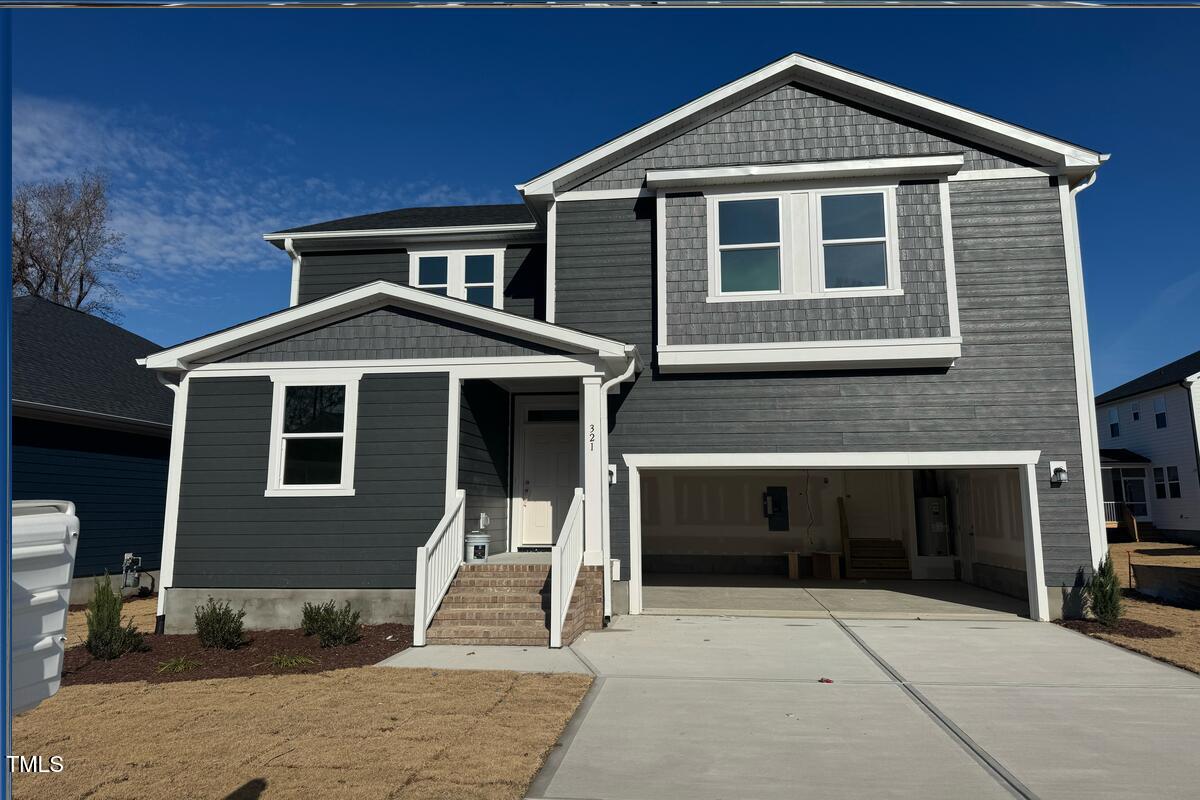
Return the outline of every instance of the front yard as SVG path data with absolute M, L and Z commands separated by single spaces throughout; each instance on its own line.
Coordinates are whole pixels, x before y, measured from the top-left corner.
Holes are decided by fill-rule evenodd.
M 15 774 L 14 794 L 19 800 L 146 797 L 245 798 L 443 798 L 450 800 L 520 798 L 592 682 L 586 676 L 400 669 L 367 667 L 300 675 L 274 675 L 155 684 L 136 682 L 67 686 L 40 707 L 14 720 L 14 753 L 62 757 L 66 768 L 59 774 Z

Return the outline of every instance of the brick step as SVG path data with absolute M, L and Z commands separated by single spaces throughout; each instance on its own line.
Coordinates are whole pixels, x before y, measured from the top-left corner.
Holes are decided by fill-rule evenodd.
M 447 607 L 444 603 L 435 616 L 435 622 L 449 622 L 453 620 L 472 620 L 472 624 L 487 622 L 532 621 L 544 625 L 546 616 L 545 611 L 538 607 L 526 608 L 516 608 L 508 607 L 502 608 L 482 606 L 455 606 Z
M 514 564 L 482 565 L 471 564 L 460 567 L 460 574 L 491 574 L 496 575 L 527 574 L 539 574 L 544 576 L 549 575 L 551 565 L 523 564 Z
M 550 604 L 549 594 L 542 593 L 493 591 L 487 589 L 478 591 L 461 591 L 448 593 L 442 601 L 442 607 L 481 606 L 516 606 L 532 608 L 548 608 Z
M 449 636 L 440 638 L 432 635 L 427 636 L 427 642 L 432 644 L 484 646 L 504 646 L 547 647 L 549 643 L 548 634 L 536 638 L 530 637 L 497 638 L 482 641 L 469 637 L 462 638 Z
M 471 624 L 467 621 L 454 620 L 442 622 L 435 621 L 427 633 L 427 638 L 441 640 L 449 638 L 487 642 L 499 639 L 520 639 L 544 642 L 548 641 L 549 632 L 545 624 L 526 621 L 511 621 L 504 624 L 490 625 Z
M 540 577 L 508 577 L 504 578 L 460 575 L 456 577 L 452 586 L 458 588 L 523 588 L 534 591 L 539 590 L 547 585 L 549 579 Z

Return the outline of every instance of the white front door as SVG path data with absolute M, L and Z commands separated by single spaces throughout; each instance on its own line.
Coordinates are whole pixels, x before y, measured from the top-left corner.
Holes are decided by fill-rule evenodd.
M 530 547 L 549 547 L 560 529 L 578 484 L 579 464 L 577 441 L 578 430 L 576 425 L 555 423 L 532 423 L 526 425 L 524 433 L 521 496 L 521 526 L 519 546 Z

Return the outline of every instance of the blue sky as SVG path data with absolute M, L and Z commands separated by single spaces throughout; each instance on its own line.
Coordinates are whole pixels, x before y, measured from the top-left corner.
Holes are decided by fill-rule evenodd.
M 1200 15 L 1165 11 L 565 11 L 267 10 L 252 11 L 14 11 L 14 173 L 17 180 L 63 176 L 86 167 L 111 173 L 115 224 L 128 236 L 126 260 L 141 270 L 141 279 L 124 289 L 125 327 L 167 345 L 286 306 L 290 269 L 287 257 L 261 240 L 260 233 L 318 220 L 411 205 L 517 201 L 512 185 L 787 52 L 799 51 L 1114 155 L 1094 187 L 1079 197 L 1096 390 L 1105 389 L 1200 348 L 1200 261 L 1195 244 L 1200 161 L 1190 156 L 1200 122 L 1197 49 Z

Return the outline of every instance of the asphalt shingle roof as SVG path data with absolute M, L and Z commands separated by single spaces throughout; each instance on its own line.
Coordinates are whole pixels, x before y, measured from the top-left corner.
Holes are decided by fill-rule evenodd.
M 12 365 L 12 396 L 14 401 L 23 401 L 170 425 L 174 394 L 159 383 L 154 373 L 136 364 L 134 360 L 163 349 L 159 345 L 102 319 L 35 297 L 13 298 Z
M 1100 459 L 1102 463 L 1150 463 L 1150 459 L 1130 450 L 1122 448 L 1117 448 L 1107 449 L 1103 448 L 1099 450 Z
M 322 232 L 487 225 L 529 223 L 535 221 L 524 203 L 506 204 L 404 208 L 320 222 L 276 232 L 283 233 Z
M 1102 404 L 1172 385 L 1180 384 L 1187 377 L 1200 372 L 1200 350 L 1101 394 L 1096 399 L 1096 404 Z

